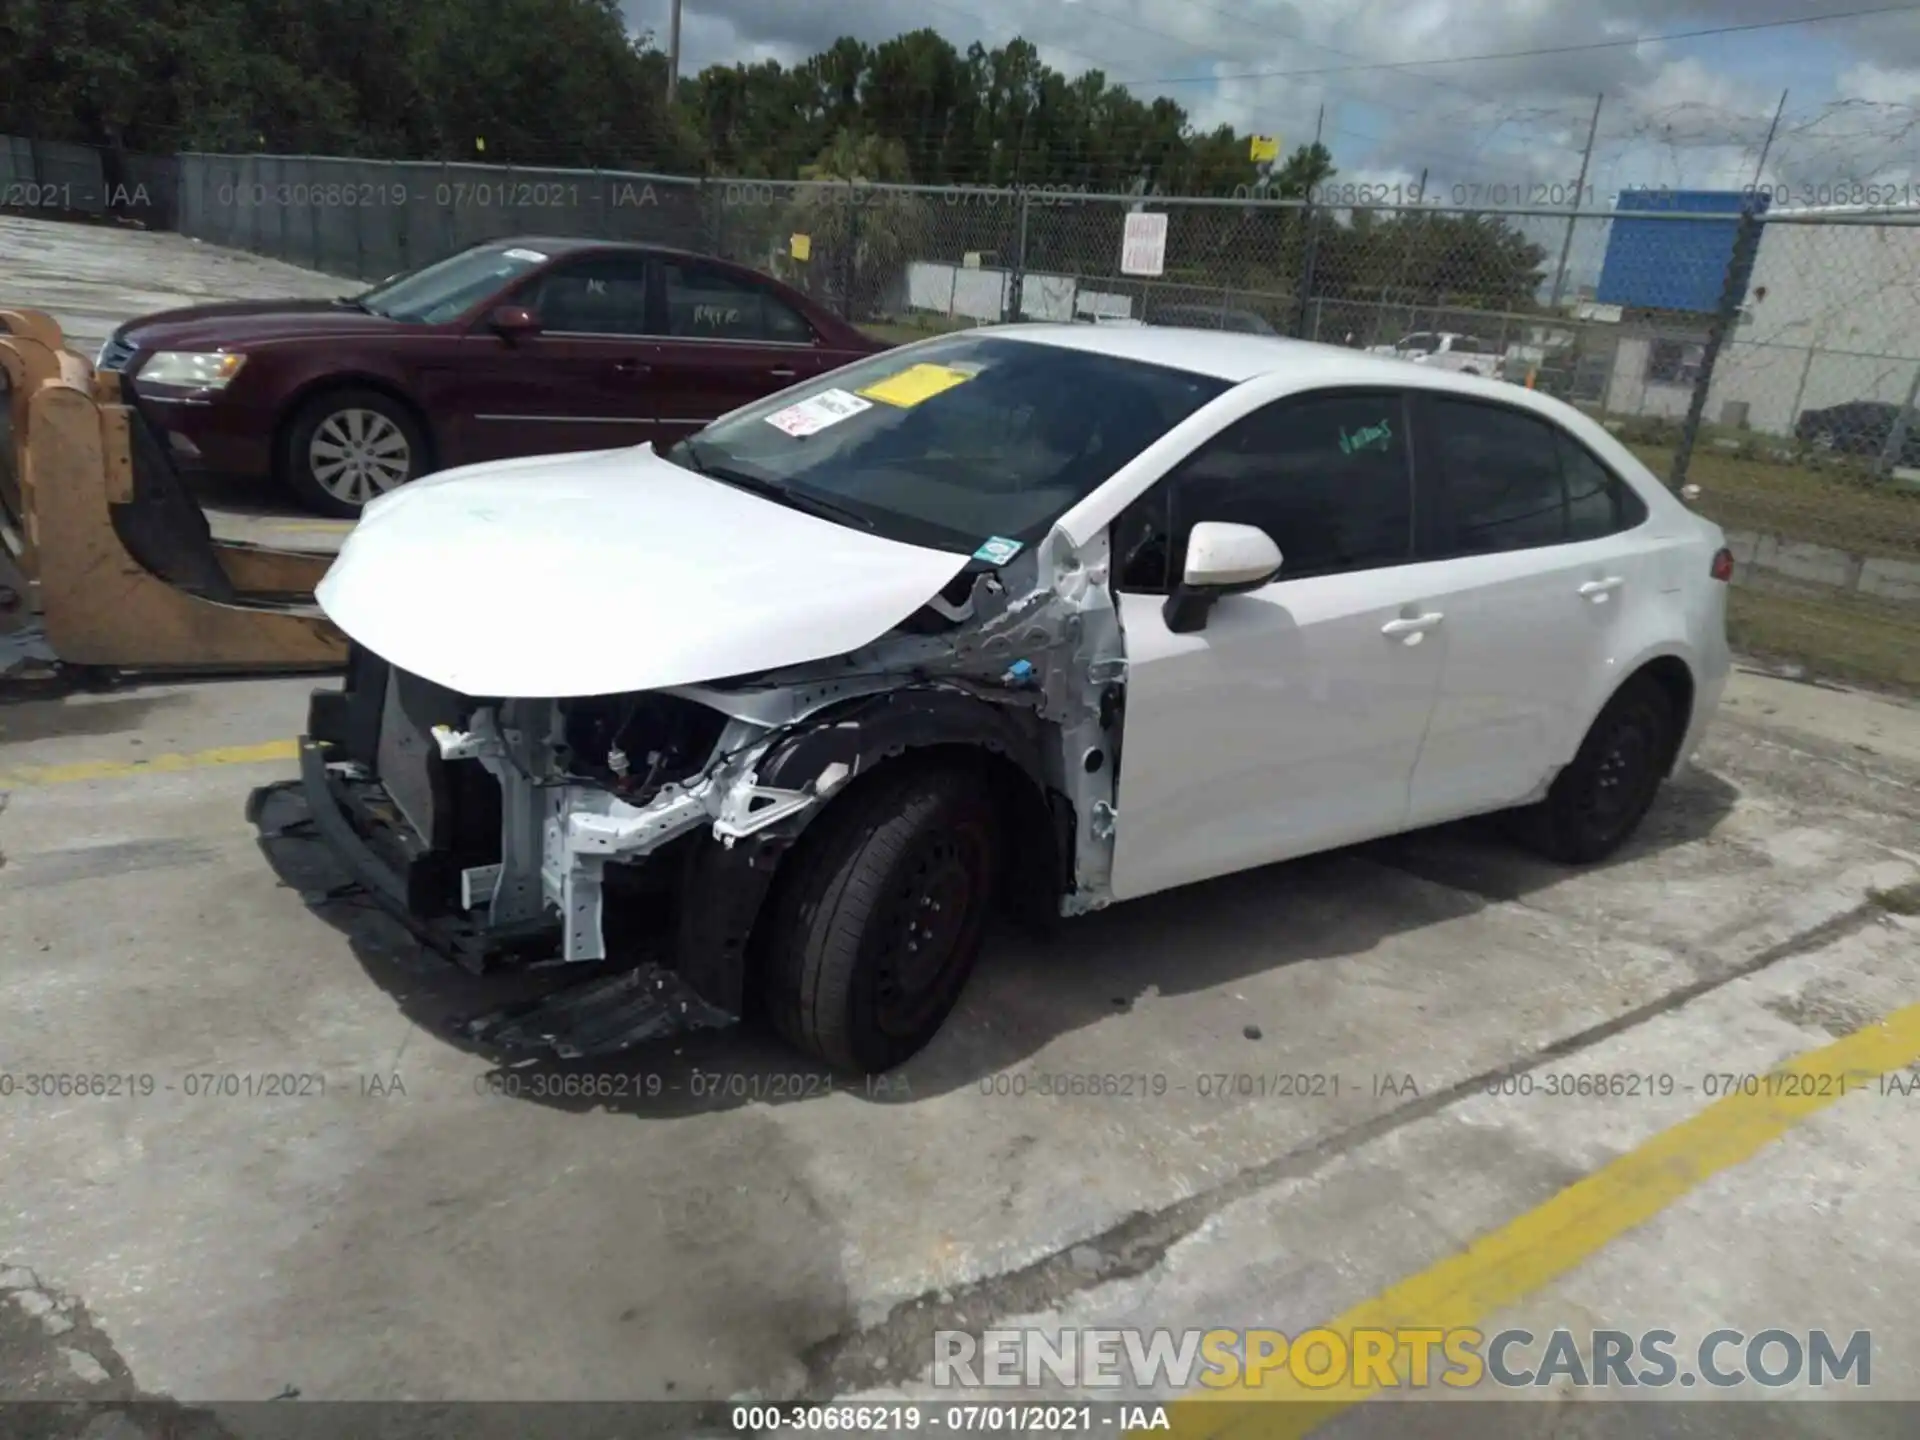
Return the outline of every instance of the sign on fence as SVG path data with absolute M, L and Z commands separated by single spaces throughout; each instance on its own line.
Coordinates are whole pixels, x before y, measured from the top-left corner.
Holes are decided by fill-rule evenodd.
M 1120 268 L 1123 274 L 1157 277 L 1163 274 L 1169 217 L 1164 213 L 1133 212 L 1126 215 Z

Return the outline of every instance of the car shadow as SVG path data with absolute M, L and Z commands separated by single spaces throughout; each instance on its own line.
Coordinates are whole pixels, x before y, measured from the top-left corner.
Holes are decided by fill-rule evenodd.
M 1467 821 L 1222 877 L 1062 923 L 1046 938 L 1003 924 L 990 939 L 980 966 L 943 1034 L 899 1070 L 868 1079 L 839 1076 L 794 1051 L 752 1016 L 728 1029 L 693 1031 L 607 1056 L 572 1060 L 475 1038 L 468 1027 L 477 1018 L 631 970 L 634 959 L 587 965 L 550 963 L 476 976 L 430 950 L 349 881 L 341 865 L 310 835 L 274 833 L 305 807 L 282 789 L 258 806 L 259 846 L 281 882 L 298 891 L 314 914 L 341 932 L 364 971 L 415 1025 L 491 1067 L 475 1088 L 578 1114 L 598 1110 L 664 1120 L 759 1103 L 776 1105 L 843 1094 L 874 1103 L 913 1103 L 983 1082 L 1033 1056 L 1057 1038 L 1127 1012 L 1143 997 L 1192 994 L 1290 966 L 1367 952 L 1389 939 L 1515 901 L 1576 874 L 1604 873 L 1697 842 L 1711 834 L 1739 797 L 1734 785 L 1696 768 L 1665 788 L 1637 837 L 1607 862 L 1575 872 L 1523 853 L 1489 820 Z M 1397 891 L 1392 904 L 1328 904 L 1383 868 L 1431 882 Z

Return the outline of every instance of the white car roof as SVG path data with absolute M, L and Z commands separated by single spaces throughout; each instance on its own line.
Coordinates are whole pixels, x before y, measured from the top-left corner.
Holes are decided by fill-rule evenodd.
M 1453 393 L 1531 410 L 1561 425 L 1568 425 L 1607 452 L 1617 468 L 1625 451 L 1615 453 L 1611 437 L 1594 420 L 1560 398 L 1498 378 L 1422 364 L 1399 356 L 1289 338 L 1237 332 L 1152 326 L 1134 328 L 1064 324 L 1022 324 L 979 327 L 971 332 L 1119 357 L 1211 376 L 1236 387 L 1257 380 L 1263 390 L 1275 395 L 1334 386 L 1378 386 Z
M 1411 371 L 1421 375 L 1438 374 L 1403 360 L 1344 347 L 1282 337 L 1208 329 L 1158 326 L 1125 327 L 1060 324 L 1024 324 L 983 327 L 980 333 L 1095 353 L 1181 369 L 1237 384 L 1259 377 L 1281 375 L 1302 385 L 1372 383 L 1405 385 Z

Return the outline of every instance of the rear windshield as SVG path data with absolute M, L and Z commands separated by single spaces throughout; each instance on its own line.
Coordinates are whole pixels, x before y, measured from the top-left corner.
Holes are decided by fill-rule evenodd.
M 403 321 L 438 325 L 455 319 L 515 279 L 546 261 L 545 254 L 522 247 L 487 246 L 463 251 L 386 283 L 358 297 L 359 303 L 376 313 Z
M 1199 308 L 1169 307 L 1157 312 L 1160 323 L 1173 326 L 1214 329 L 1244 333 L 1275 334 L 1274 328 L 1261 317 L 1248 311 Z
M 965 553 L 1006 553 L 989 540 L 1036 543 L 1058 517 L 1187 416 L 1229 388 L 1227 382 L 1189 372 L 1058 346 L 980 335 L 957 335 L 865 360 L 720 420 L 670 453 L 668 459 L 724 478 L 729 470 L 745 481 L 793 488 L 797 500 L 825 500 L 891 539 Z

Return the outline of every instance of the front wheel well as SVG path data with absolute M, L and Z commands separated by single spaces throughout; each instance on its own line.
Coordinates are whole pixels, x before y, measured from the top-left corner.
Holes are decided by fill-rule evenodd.
M 272 460 L 277 476 L 287 463 L 288 440 L 294 426 L 304 412 L 316 399 L 336 391 L 364 391 L 379 395 L 406 410 L 418 426 L 428 449 L 426 468 L 420 473 L 427 473 L 434 467 L 437 442 L 432 425 L 420 405 L 400 387 L 385 379 L 359 373 L 334 373 L 309 381 L 293 393 L 281 407 L 274 424 Z
M 1072 817 L 1064 799 L 1044 790 L 1024 768 L 1006 753 L 972 741 L 945 741 L 910 746 L 865 769 L 812 818 L 813 824 L 860 789 L 898 782 L 905 774 L 940 769 L 967 772 L 992 799 L 1009 885 L 1002 895 L 1022 900 L 1031 887 L 1047 890 L 1046 903 L 1051 907 L 1071 869 Z
M 779 857 L 764 903 L 759 904 L 745 947 L 746 990 L 752 992 L 762 962 L 767 917 L 781 913 L 776 896 L 802 867 L 794 862 L 810 836 L 826 828 L 822 822 L 860 797 L 882 786 L 897 785 L 914 774 L 942 770 L 966 773 L 991 797 L 999 837 L 1003 907 L 1022 920 L 1043 924 L 1057 915 L 1058 900 L 1072 873 L 1073 816 L 1065 799 L 1046 790 L 1012 757 L 984 745 L 961 740 L 909 746 L 866 768 L 806 818 L 806 826 Z

